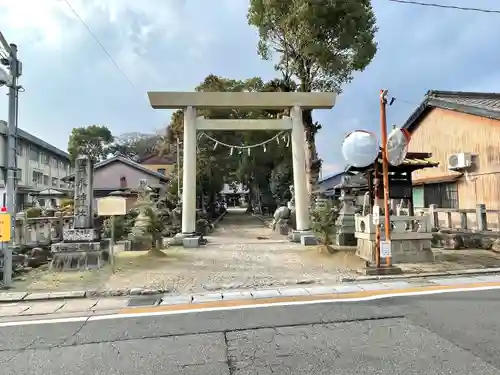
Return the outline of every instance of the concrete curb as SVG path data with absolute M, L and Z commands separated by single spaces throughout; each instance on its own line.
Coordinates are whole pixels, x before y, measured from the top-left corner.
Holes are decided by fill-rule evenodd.
M 381 281 L 380 285 L 387 285 L 383 281 L 395 281 L 391 284 L 400 285 L 406 282 L 403 280 L 420 279 L 426 279 L 436 277 L 448 280 L 453 276 L 470 277 L 478 275 L 498 274 L 500 281 L 500 268 L 491 268 L 489 269 L 477 269 L 415 274 L 379 276 L 363 276 L 348 278 L 342 278 L 337 285 L 332 286 L 318 285 L 314 285 L 308 282 L 298 282 L 293 286 L 270 289 L 251 290 L 249 289 L 232 289 L 217 291 L 208 291 L 202 294 L 176 295 L 165 289 L 155 289 L 141 288 L 121 289 L 97 291 L 98 290 L 57 292 L 42 292 L 38 293 L 18 292 L 12 292 L 0 293 L 0 304 L 22 302 L 32 302 L 89 298 L 126 297 L 155 296 L 164 296 L 164 299 L 179 300 L 186 302 L 186 298 L 193 300 L 201 298 L 200 296 L 210 296 L 215 299 L 218 295 L 223 300 L 225 295 L 240 299 L 246 296 L 253 299 L 258 295 L 263 295 L 267 298 L 271 297 L 268 293 L 281 296 L 285 295 L 289 296 L 293 296 L 292 291 L 299 291 L 296 293 L 304 293 L 304 290 L 308 291 L 307 294 L 317 294 L 318 291 L 357 287 L 352 284 L 366 281 L 370 288 L 377 284 L 372 281 Z
M 317 297 L 334 296 L 347 299 L 349 295 L 360 298 L 371 296 L 371 293 L 388 294 L 406 292 L 419 292 L 425 290 L 432 291 L 459 288 L 496 287 L 500 288 L 500 274 L 480 277 L 466 276 L 453 278 L 449 277 L 440 279 L 424 280 L 420 282 L 403 281 L 381 282 L 370 282 L 355 284 L 340 285 L 284 288 L 261 290 L 253 290 L 231 291 L 216 293 L 196 294 L 180 296 L 165 295 L 155 306 L 171 306 L 175 308 L 181 305 L 199 305 L 218 303 L 247 302 L 264 300 Z M 137 311 L 132 308 L 127 310 L 131 312 Z
M 437 272 L 403 274 L 391 275 L 369 276 L 365 276 L 343 277 L 340 281 L 344 283 L 361 281 L 382 280 L 407 279 L 421 278 L 436 277 L 451 276 L 468 275 L 480 275 L 485 274 L 500 273 L 500 268 L 488 268 L 484 269 L 476 269 L 456 270 Z

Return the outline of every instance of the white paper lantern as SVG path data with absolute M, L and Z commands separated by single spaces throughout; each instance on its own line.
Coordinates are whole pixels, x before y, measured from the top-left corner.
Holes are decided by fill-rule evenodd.
M 342 144 L 342 153 L 344 158 L 348 164 L 358 168 L 362 168 L 371 165 L 375 161 L 379 154 L 380 150 L 379 143 L 376 136 L 372 133 L 366 131 L 358 130 L 353 132 L 352 132 L 346 136 Z
M 406 157 L 408 151 L 408 147 L 410 139 L 410 135 L 408 131 L 404 129 L 395 129 L 388 135 L 386 148 L 387 152 L 387 158 L 389 163 L 394 166 L 398 166 L 402 164 Z

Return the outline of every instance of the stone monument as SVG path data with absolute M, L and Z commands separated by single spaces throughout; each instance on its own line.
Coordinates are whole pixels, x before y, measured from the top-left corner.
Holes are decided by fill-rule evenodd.
M 355 198 L 352 194 L 352 189 L 349 178 L 345 176 L 340 184 L 335 187 L 341 189 L 341 195 L 339 199 L 341 204 L 338 217 L 336 221 L 336 232 L 334 240 L 336 246 L 356 246 L 357 242 L 355 235 L 355 208 L 354 204 Z
M 101 268 L 105 249 L 104 242 L 101 242 L 100 231 L 94 227 L 93 202 L 93 164 L 88 156 L 79 156 L 75 162 L 74 199 L 74 215 L 73 228 L 63 230 L 63 240 L 62 242 L 51 245 L 51 250 L 54 256 L 51 264 L 51 268 L 62 269 L 75 269 Z

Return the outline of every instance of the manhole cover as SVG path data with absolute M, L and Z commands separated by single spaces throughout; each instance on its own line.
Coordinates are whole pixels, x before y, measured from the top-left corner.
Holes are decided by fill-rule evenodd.
M 141 297 L 139 298 L 134 298 L 129 300 L 128 302 L 128 306 L 131 307 L 151 306 L 155 306 L 160 303 L 160 298 L 156 297 Z

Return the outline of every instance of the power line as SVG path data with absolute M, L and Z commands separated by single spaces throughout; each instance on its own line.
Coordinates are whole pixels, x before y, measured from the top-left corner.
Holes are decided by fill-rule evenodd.
M 471 11 L 485 13 L 491 13 L 500 14 L 500 10 L 488 9 L 479 8 L 465 7 L 458 6 L 452 5 L 448 5 L 432 3 L 426 3 L 417 1 L 407 0 L 388 0 L 388 1 L 396 3 L 409 4 L 421 6 L 431 7 L 438 8 L 450 9 L 466 11 Z
M 139 96 L 149 107 L 150 104 L 144 97 L 132 81 L 116 61 L 113 57 L 104 46 L 96 35 L 82 18 L 76 10 L 71 4 L 68 0 L 63 0 L 67 5 L 80 22 L 86 29 L 110 60 L 117 69 Z

